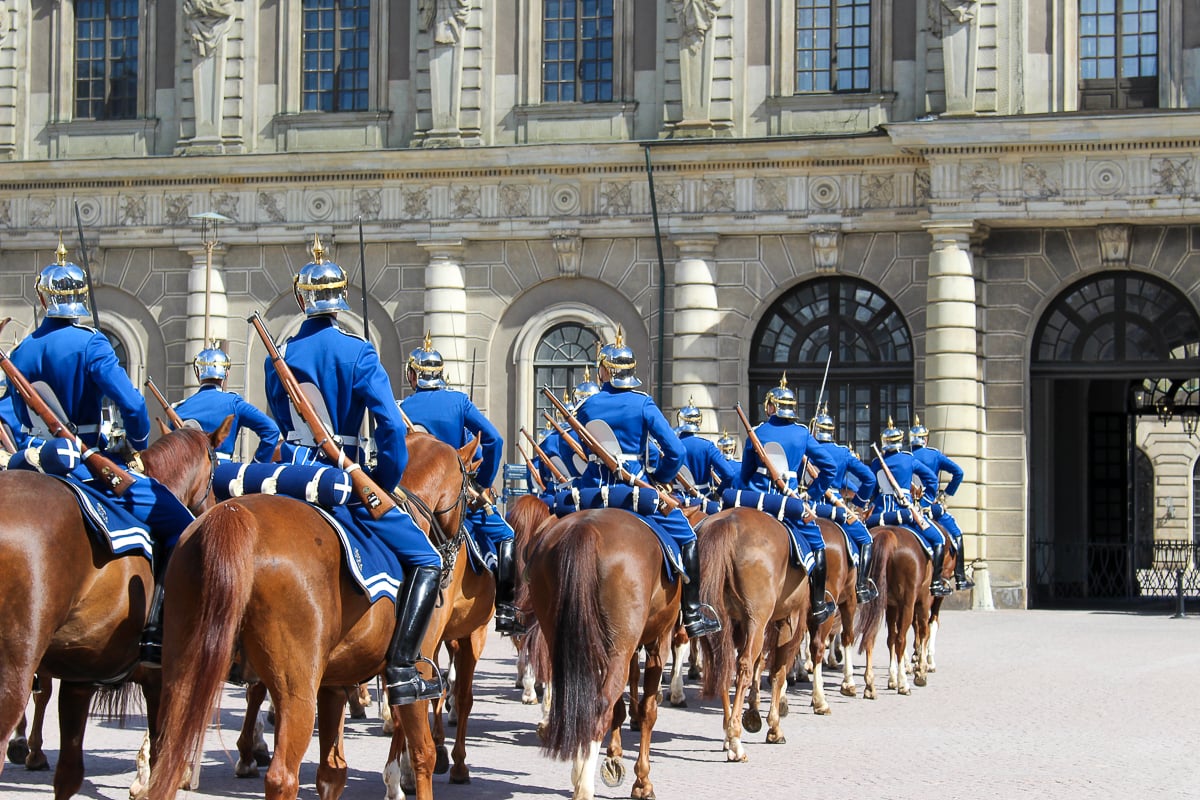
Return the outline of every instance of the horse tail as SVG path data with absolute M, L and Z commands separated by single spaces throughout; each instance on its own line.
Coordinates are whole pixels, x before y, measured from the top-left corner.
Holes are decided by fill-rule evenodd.
M 728 604 L 733 603 L 744 607 L 745 602 L 735 577 L 734 558 L 737 548 L 738 528 L 730 516 L 708 520 L 702 527 L 698 540 L 701 568 L 701 596 L 716 599 L 713 608 L 722 626 L 720 631 L 701 638 L 699 644 L 707 667 L 703 672 L 702 697 L 709 699 L 728 689 L 730 677 L 733 673 L 736 653 L 733 638 L 733 628 L 728 611 Z
M 183 639 L 176 651 L 175 665 L 164 684 L 156 749 L 157 757 L 150 785 L 150 800 L 163 800 L 174 796 L 188 763 L 200 742 L 228 671 L 236 636 L 240 628 L 252 592 L 254 555 L 258 538 L 258 527 L 252 512 L 236 502 L 227 502 L 209 511 L 188 541 L 201 551 L 195 582 L 194 613 L 184 626 Z
M 557 611 L 552 659 L 552 700 L 543 750 L 552 757 L 562 760 L 571 759 L 594 739 L 597 719 L 603 710 L 599 704 L 601 675 L 607 660 L 607 642 L 610 637 L 600 599 L 598 553 L 601 546 L 601 532 L 594 524 L 584 523 L 562 535 L 557 561 L 558 583 L 555 604 Z
M 886 612 L 888 593 L 888 564 L 897 545 L 896 534 L 888 529 L 874 538 L 874 552 L 872 556 L 869 574 L 870 579 L 874 581 L 879 594 L 876 600 L 859 607 L 857 626 L 859 638 L 859 652 L 864 655 L 873 645 L 881 622 Z

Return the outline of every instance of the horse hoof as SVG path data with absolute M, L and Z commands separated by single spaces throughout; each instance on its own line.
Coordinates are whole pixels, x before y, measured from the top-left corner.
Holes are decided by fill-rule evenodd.
M 350 712 L 350 718 L 353 720 L 360 720 L 368 718 L 365 709 L 355 709 Z
M 701 673 L 699 667 L 693 665 L 688 667 L 687 674 L 687 678 L 690 680 L 697 680 L 701 678 Z
M 766 741 L 769 744 L 786 744 L 786 737 L 780 733 L 776 738 L 772 738 L 769 734 Z
M 840 692 L 843 696 L 852 697 L 857 697 L 857 690 L 855 686 L 848 685 L 841 687 Z
M 686 699 L 677 700 L 671 699 L 669 704 L 673 707 L 678 708 L 687 708 L 688 706 Z
M 239 761 L 235 766 L 234 776 L 238 778 L 247 778 L 258 777 L 260 773 L 258 765 Z
M 436 759 L 434 769 L 434 774 L 445 774 L 449 769 L 449 761 L 448 752 L 444 746 L 438 746 L 436 754 Z
M 781 698 L 781 701 L 779 705 L 779 714 L 780 718 L 788 717 L 789 713 L 789 706 L 787 702 L 786 698 Z
M 936 667 L 932 662 L 927 666 L 927 671 L 928 673 L 932 673 L 936 672 Z
M 817 715 L 827 716 L 831 714 L 831 709 L 827 704 L 822 706 L 813 708 L 813 713 Z
M 7 757 L 10 763 L 23 765 L 30 752 L 26 741 L 14 741 L 9 742 L 7 749 Z
M 49 769 L 49 762 L 44 753 L 39 753 L 35 756 L 32 752 L 25 760 L 25 769 L 28 771 L 45 771 Z
M 462 785 L 469 784 L 471 781 L 469 774 L 464 770 L 463 774 L 456 774 L 452 772 L 448 781 L 451 784 Z
M 903 686 L 905 687 L 901 687 L 897 690 L 899 695 L 907 696 L 911 694 L 911 689 L 907 686 Z
M 877 696 L 875 691 L 872 687 L 871 689 L 864 690 L 863 698 L 866 700 L 875 700 Z
M 753 734 L 759 732 L 762 727 L 762 721 L 761 716 L 757 711 L 747 710 L 743 713 L 742 720 L 743 728 L 748 732 Z
M 606 758 L 601 767 L 601 777 L 605 785 L 611 788 L 618 786 L 623 782 L 625 775 L 625 767 L 622 761 L 617 758 Z
M 925 676 L 917 674 L 919 675 L 914 676 L 914 684 L 919 687 L 923 687 L 927 685 L 927 679 Z

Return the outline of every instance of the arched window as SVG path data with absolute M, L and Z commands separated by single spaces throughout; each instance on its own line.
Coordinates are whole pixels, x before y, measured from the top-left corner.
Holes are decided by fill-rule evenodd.
M 901 425 L 912 417 L 913 349 L 909 327 L 895 304 L 863 280 L 833 276 L 803 283 L 774 303 L 761 320 L 752 341 L 749 381 L 758 419 L 763 415 L 759 401 L 786 371 L 789 386 L 797 394 L 798 414 L 804 420 L 814 415 L 827 360 L 830 366 L 824 400 L 838 425 L 838 441 L 868 449 L 875 433 L 882 429 L 890 414 Z
M 595 331 L 577 322 L 565 322 L 556 325 L 548 330 L 539 341 L 534 354 L 534 374 L 536 421 L 540 425 L 543 411 L 553 411 L 551 404 L 542 394 L 541 387 L 549 387 L 561 398 L 564 392 L 570 394 L 578 383 L 582 381 L 585 367 L 594 367 L 599 337 Z M 593 371 L 592 378 L 597 379 Z

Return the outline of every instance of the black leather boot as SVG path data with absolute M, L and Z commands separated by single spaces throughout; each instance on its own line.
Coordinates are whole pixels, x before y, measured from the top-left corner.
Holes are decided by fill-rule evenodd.
M 869 542 L 861 546 L 860 555 L 856 578 L 856 593 L 858 602 L 863 603 L 869 602 L 878 597 L 878 590 L 869 577 L 869 571 L 873 544 Z
M 704 613 L 705 606 L 700 602 L 700 571 L 697 544 L 694 540 L 681 545 L 681 558 L 687 578 L 682 587 L 681 607 L 684 627 L 690 639 L 696 638 L 719 632 L 722 626 L 715 615 L 709 616 Z
M 396 627 L 388 651 L 385 672 L 389 704 L 394 706 L 435 699 L 441 696 L 443 688 L 440 672 L 433 666 L 434 678 L 427 681 L 417 670 L 416 663 L 422 659 L 421 646 L 439 595 L 440 568 L 432 567 L 419 567 L 405 580 L 403 596 L 398 598 Z
M 525 633 L 526 629 L 520 620 L 517 610 L 514 605 L 515 593 L 516 569 L 514 552 L 515 540 L 509 539 L 501 542 L 498 547 L 498 559 L 496 571 L 496 592 L 495 631 L 504 634 L 519 635 Z
M 975 586 L 974 582 L 967 578 L 965 574 L 965 556 L 961 540 L 957 549 L 955 567 L 955 586 L 956 590 L 966 590 L 971 589 Z
M 162 659 L 162 645 L 163 633 L 162 628 L 163 606 L 165 596 L 164 579 L 167 564 L 170 554 L 167 552 L 162 554 L 154 553 L 152 568 L 154 583 L 146 624 L 139 641 L 139 663 L 143 666 L 153 668 L 161 667 Z
M 810 619 L 815 623 L 820 624 L 830 617 L 836 609 L 836 605 L 832 602 L 825 599 L 825 590 L 827 571 L 827 562 L 825 548 L 814 551 L 814 565 L 809 575 L 810 589 Z
M 952 589 L 944 580 L 942 576 L 944 567 L 945 553 L 945 543 L 938 543 L 934 548 L 932 559 L 933 573 L 933 578 L 931 582 L 931 593 L 933 596 L 942 597 L 952 594 Z

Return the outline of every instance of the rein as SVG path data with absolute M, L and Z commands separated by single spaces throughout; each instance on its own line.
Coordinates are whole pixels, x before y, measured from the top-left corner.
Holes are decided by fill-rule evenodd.
M 469 476 L 462 462 L 458 459 L 461 481 L 457 497 L 451 504 L 443 508 L 433 509 L 412 491 L 406 492 L 403 499 L 393 494 L 393 499 L 412 515 L 414 507 L 419 515 L 429 521 L 429 536 L 442 561 L 441 586 L 445 588 L 455 567 L 459 551 L 466 535 L 465 516 L 468 499 Z M 462 512 L 457 530 L 453 536 L 448 535 L 439 521 L 438 516 L 454 511 L 460 508 Z

